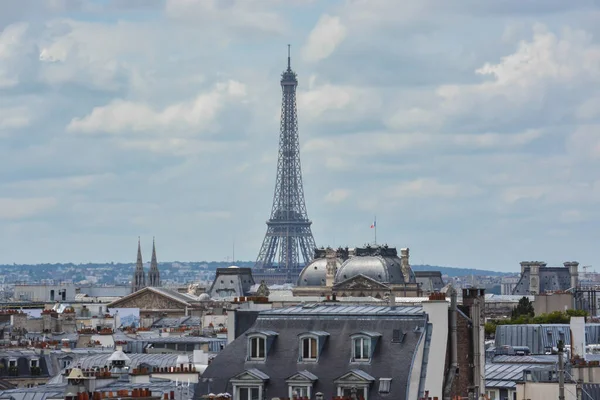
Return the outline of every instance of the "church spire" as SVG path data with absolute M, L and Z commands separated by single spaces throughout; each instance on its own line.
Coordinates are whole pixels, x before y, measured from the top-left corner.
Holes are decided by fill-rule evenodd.
M 157 258 L 156 256 L 155 241 L 153 237 L 153 245 L 151 262 L 149 274 L 148 276 L 149 280 L 149 286 L 154 287 L 159 287 L 160 285 L 160 273 L 158 267 Z
M 140 238 L 138 236 L 138 245 L 137 258 L 135 270 L 132 282 L 132 293 L 142 289 L 146 286 L 146 278 L 143 266 Z

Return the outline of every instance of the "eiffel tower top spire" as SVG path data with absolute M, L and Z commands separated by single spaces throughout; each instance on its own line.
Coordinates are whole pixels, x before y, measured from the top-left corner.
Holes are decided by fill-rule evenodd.
M 310 228 L 312 223 L 308 218 L 304 196 L 300 158 L 296 97 L 296 89 L 298 84 L 297 75 L 291 68 L 290 44 L 288 47 L 288 59 L 287 69 L 281 74 L 282 99 L 277 172 L 271 215 L 267 223 L 267 231 L 255 265 L 256 269 L 269 270 L 275 269 L 279 272 L 265 277 L 266 283 L 274 283 L 295 282 L 298 275 L 303 265 L 311 261 L 316 245 Z
M 155 240 L 153 237 L 153 242 L 152 255 L 150 269 L 148 276 L 148 284 L 152 287 L 156 287 L 160 286 L 160 274 L 157 261 L 155 244 Z
M 140 290 L 146 286 L 146 278 L 143 266 L 140 238 L 138 236 L 138 243 L 137 258 L 135 270 L 132 282 L 132 292 L 136 292 L 136 291 Z
M 294 90 L 297 85 L 297 76 L 295 72 L 291 69 L 291 57 L 290 53 L 291 49 L 291 45 L 288 44 L 288 48 L 287 69 L 282 73 L 282 77 L 281 82 L 282 87 L 287 86 L 293 86 Z M 294 98 L 294 102 L 295 104 L 295 100 Z

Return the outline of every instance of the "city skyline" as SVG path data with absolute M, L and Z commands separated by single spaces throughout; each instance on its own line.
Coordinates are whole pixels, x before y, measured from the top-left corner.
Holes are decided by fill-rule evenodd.
M 304 188 L 316 246 L 361 246 L 374 238 L 370 225 L 377 214 L 378 242 L 411 249 L 411 263 L 515 271 L 520 261 L 539 259 L 558 266 L 572 258 L 587 266 L 600 264 L 596 250 L 600 182 L 596 175 L 600 154 L 600 74 L 600 11 L 586 2 L 539 1 L 490 4 L 425 1 L 418 4 L 383 1 L 233 0 L 228 2 L 165 0 L 122 2 L 106 0 L 7 1 L 0 16 L 0 127 L 2 179 L 0 183 L 0 264 L 133 261 L 139 235 L 145 256 L 155 235 L 159 260 L 222 260 L 231 255 L 234 241 L 236 258 L 254 262 L 264 236 L 265 222 L 271 208 L 277 158 L 281 96 L 279 82 L 290 42 L 295 72 L 299 73 L 298 114 Z

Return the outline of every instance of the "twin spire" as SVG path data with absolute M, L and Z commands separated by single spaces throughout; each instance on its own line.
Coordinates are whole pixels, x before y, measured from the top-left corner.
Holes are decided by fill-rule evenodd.
M 141 251 L 141 242 L 138 236 L 138 246 L 136 266 L 132 282 L 132 292 L 135 292 L 144 288 L 147 286 L 154 287 L 160 287 L 160 272 L 159 272 L 156 254 L 155 241 L 153 237 L 153 243 L 152 256 L 148 276 L 148 280 L 146 280 L 146 275 L 144 269 Z

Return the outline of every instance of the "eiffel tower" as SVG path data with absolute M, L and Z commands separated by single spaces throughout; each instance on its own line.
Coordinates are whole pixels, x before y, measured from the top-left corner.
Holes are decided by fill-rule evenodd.
M 270 218 L 267 222 L 267 231 L 264 239 L 255 265 L 257 281 L 263 280 L 267 283 L 291 283 L 295 281 L 303 267 L 311 261 L 316 246 L 311 229 L 312 222 L 308 219 L 303 190 L 298 133 L 297 110 L 296 102 L 297 74 L 291 69 L 290 48 L 288 44 L 288 65 L 281 78 L 282 100 L 277 174 L 272 207 Z

